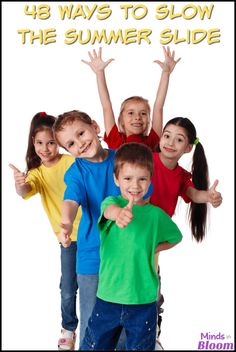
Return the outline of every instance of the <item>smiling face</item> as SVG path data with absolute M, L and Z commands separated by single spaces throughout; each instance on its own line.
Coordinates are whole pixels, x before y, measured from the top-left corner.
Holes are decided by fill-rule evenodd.
M 122 197 L 128 200 L 132 197 L 135 204 L 143 205 L 147 203 L 143 198 L 147 192 L 151 181 L 151 174 L 149 170 L 145 167 L 144 167 L 126 162 L 121 167 L 119 171 L 118 176 L 114 176 L 115 182 L 120 189 Z
M 34 139 L 33 137 L 33 142 L 35 150 L 35 152 L 41 160 L 44 165 L 49 167 L 53 165 L 57 162 L 60 157 L 59 153 L 59 149 L 58 145 L 54 139 L 52 131 L 48 129 L 44 129 L 46 130 L 39 131 L 36 133 Z
M 97 135 L 100 131 L 99 127 L 94 120 L 92 124 L 88 124 L 84 122 L 79 120 L 74 121 L 66 124 L 61 131 L 56 132 L 57 139 L 62 147 L 63 147 L 71 154 L 75 157 L 87 159 L 94 162 L 98 162 L 104 160 L 104 151 L 100 143 Z
M 149 111 L 147 103 L 141 101 L 137 101 L 133 99 L 126 102 L 123 109 L 119 119 L 119 122 L 123 130 L 127 137 L 134 134 L 136 135 L 140 134 L 144 134 L 147 132 L 149 124 L 150 117 L 149 115 Z
M 192 147 L 189 143 L 188 137 L 184 128 L 176 125 L 170 124 L 168 125 L 167 125 L 161 137 L 159 146 L 161 151 L 162 157 L 165 157 L 166 159 L 170 159 L 177 162 L 184 153 L 187 153 L 191 151 Z

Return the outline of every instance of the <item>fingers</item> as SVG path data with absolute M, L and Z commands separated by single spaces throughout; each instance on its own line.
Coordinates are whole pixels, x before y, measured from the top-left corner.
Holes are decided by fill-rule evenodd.
M 22 172 L 13 165 L 14 164 L 9 164 L 9 167 L 16 172 L 20 172 L 18 173 Z
M 134 199 L 135 198 L 131 197 L 130 196 L 129 201 L 126 207 L 128 209 L 131 211 L 132 211 L 134 200 Z
M 89 65 L 91 63 L 87 61 L 82 59 L 81 61 L 86 64 Z
M 218 186 L 219 180 L 215 180 L 213 184 L 210 188 L 210 190 L 215 191 L 217 186 Z

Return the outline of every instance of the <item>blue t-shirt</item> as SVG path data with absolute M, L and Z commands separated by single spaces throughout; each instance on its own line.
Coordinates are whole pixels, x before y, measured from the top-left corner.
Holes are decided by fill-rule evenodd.
M 108 150 L 108 158 L 102 162 L 93 162 L 80 158 L 76 158 L 75 161 L 65 174 L 64 179 L 67 187 L 64 194 L 64 200 L 72 200 L 82 206 L 82 215 L 78 230 L 77 241 L 77 256 L 76 271 L 80 274 L 96 274 L 99 270 L 100 258 L 99 254 L 100 248 L 100 239 L 97 224 L 100 214 L 101 203 L 106 197 L 111 195 L 116 196 L 120 194 L 120 189 L 115 185 L 113 176 L 114 168 L 114 160 L 115 150 Z

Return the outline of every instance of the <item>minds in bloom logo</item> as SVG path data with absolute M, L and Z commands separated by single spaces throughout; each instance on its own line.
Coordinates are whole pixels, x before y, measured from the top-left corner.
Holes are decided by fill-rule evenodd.
M 207 333 L 201 333 L 201 338 L 198 343 L 198 350 L 234 350 L 234 345 L 231 341 L 230 343 L 231 335 L 224 334 L 220 332 L 216 334 L 213 334 L 209 332 L 205 332 Z

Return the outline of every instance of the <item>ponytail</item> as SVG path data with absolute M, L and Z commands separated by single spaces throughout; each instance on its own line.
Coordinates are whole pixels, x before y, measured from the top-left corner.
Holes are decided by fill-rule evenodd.
M 209 185 L 208 172 L 208 167 L 206 158 L 204 150 L 202 145 L 197 137 L 195 126 L 193 124 L 188 118 L 176 117 L 167 122 L 163 130 L 170 124 L 179 126 L 185 129 L 188 139 L 190 145 L 195 145 L 195 149 L 193 154 L 192 167 L 192 180 L 194 185 L 196 189 L 201 190 L 208 190 Z M 197 242 L 201 242 L 205 237 L 206 232 L 207 214 L 207 203 L 196 203 L 192 202 L 189 208 L 188 217 L 191 229 L 192 235 Z M 157 146 L 156 151 L 160 151 L 159 146 Z
M 195 150 L 193 154 L 192 167 L 192 180 L 194 185 L 196 189 L 201 190 L 208 190 L 209 186 L 209 182 L 208 167 L 206 158 L 203 146 L 199 141 L 196 145 Z M 192 233 L 193 236 L 197 242 L 201 242 L 205 238 L 207 218 L 207 203 L 197 203 L 191 202 L 188 215 Z

